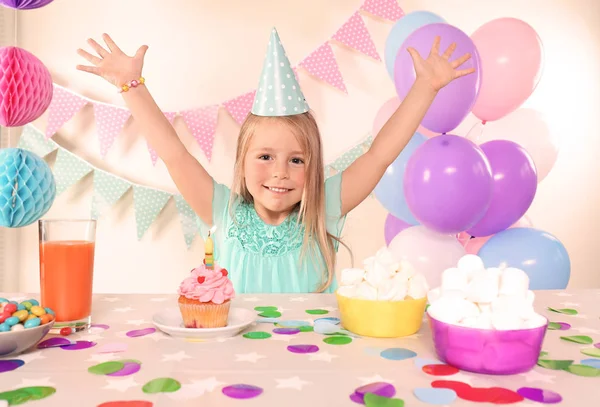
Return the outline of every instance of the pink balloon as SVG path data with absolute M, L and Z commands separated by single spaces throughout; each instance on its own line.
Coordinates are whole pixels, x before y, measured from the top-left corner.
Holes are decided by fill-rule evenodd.
M 491 236 L 478 237 L 467 240 L 464 246 L 465 250 L 466 250 L 467 254 L 477 254 L 481 247 L 494 235 L 489 235 Z M 509 227 L 511 228 L 528 227 L 532 227 L 533 225 L 529 218 L 525 215 L 514 224 Z
M 384 103 L 381 107 L 377 113 L 373 123 L 371 136 L 375 137 L 398 108 L 400 106 L 401 100 L 397 97 L 393 97 Z M 430 138 L 435 136 L 439 134 L 429 130 L 422 126 L 419 126 L 417 131 L 426 137 Z
M 470 138 L 476 143 L 481 144 L 493 140 L 507 140 L 515 142 L 523 147 L 530 155 L 533 160 L 536 167 L 538 182 L 539 183 L 546 177 L 553 167 L 556 161 L 558 154 L 558 137 L 550 128 L 543 114 L 533 109 L 527 108 L 520 108 L 497 121 L 486 123 L 482 130 L 481 135 L 476 139 Z
M 499 18 L 486 23 L 474 32 L 471 37 L 480 55 L 482 75 L 481 86 L 477 100 L 473 106 L 472 113 L 481 120 L 490 121 L 497 120 L 518 108 L 532 94 L 538 83 L 542 73 L 543 57 L 543 49 L 541 40 L 534 29 L 528 24 L 516 18 Z

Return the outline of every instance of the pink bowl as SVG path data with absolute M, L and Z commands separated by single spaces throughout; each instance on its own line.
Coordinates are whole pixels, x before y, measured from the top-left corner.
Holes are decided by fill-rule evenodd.
M 532 369 L 536 364 L 540 354 L 548 323 L 541 327 L 517 330 L 500 330 L 472 328 L 448 324 L 435 319 L 428 314 L 429 323 L 437 356 L 440 360 L 461 370 L 484 374 L 507 375 L 526 372 Z

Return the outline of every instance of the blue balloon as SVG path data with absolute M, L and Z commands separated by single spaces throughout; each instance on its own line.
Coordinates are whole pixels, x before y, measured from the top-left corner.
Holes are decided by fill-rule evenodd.
M 500 232 L 491 237 L 480 249 L 477 254 L 483 261 L 486 267 L 498 267 L 502 265 L 518 268 L 526 272 L 530 280 L 530 289 L 534 290 L 555 289 L 562 289 L 566 288 L 570 278 L 570 260 L 566 249 L 558 239 L 549 233 L 533 228 L 511 228 Z
M 375 196 L 384 207 L 389 212 L 397 218 L 411 225 L 419 225 L 419 223 L 415 218 L 409 209 L 404 194 L 404 175 L 407 163 L 414 152 L 418 148 L 428 139 L 420 133 L 416 132 L 397 158 L 388 168 L 374 190 Z
M 428 11 L 415 11 L 404 16 L 396 22 L 390 31 L 386 40 L 384 58 L 389 76 L 394 82 L 394 68 L 397 54 L 405 40 L 412 32 L 425 25 L 437 23 L 446 23 L 446 21 L 439 16 Z

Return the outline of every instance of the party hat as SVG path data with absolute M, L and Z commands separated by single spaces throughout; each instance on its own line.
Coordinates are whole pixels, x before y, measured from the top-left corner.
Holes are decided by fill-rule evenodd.
M 271 34 L 257 92 L 255 98 L 251 112 L 256 115 L 261 116 L 287 116 L 305 113 L 310 110 L 298 83 L 294 72 L 288 59 L 278 34 L 275 28 L 272 28 Z

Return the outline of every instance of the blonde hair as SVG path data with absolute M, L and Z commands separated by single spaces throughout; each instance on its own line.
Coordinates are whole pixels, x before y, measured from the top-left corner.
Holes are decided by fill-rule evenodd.
M 257 116 L 250 113 L 242 125 L 238 139 L 234 169 L 231 203 L 235 201 L 238 196 L 244 202 L 253 204 L 253 198 L 246 186 L 244 172 L 244 161 L 248 151 L 251 139 L 259 125 L 266 122 L 277 122 L 286 125 L 296 137 L 305 156 L 305 183 L 301 200 L 294 210 L 298 210 L 298 222 L 305 226 L 302 250 L 302 259 L 309 252 L 317 258 L 318 252 L 322 254 L 325 265 L 325 280 L 316 292 L 324 292 L 331 284 L 335 273 L 336 255 L 334 240 L 347 247 L 341 240 L 327 231 L 326 224 L 323 151 L 320 133 L 316 122 L 311 112 L 301 114 L 275 117 Z

